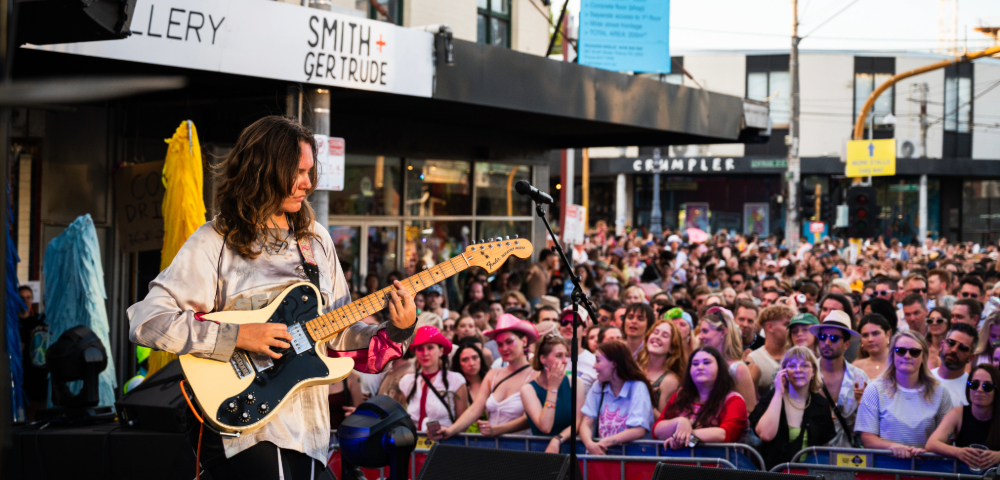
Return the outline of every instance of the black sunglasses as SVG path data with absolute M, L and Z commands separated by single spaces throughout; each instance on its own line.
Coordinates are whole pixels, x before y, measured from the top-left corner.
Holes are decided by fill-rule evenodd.
M 994 383 L 987 381 L 980 382 L 980 380 L 971 380 L 967 382 L 967 384 L 971 390 L 978 390 L 981 384 L 982 386 L 982 391 L 986 393 L 990 393 L 994 391 L 996 387 Z
M 978 298 L 980 294 L 968 292 L 961 292 L 962 297 L 965 298 Z
M 821 333 L 816 336 L 821 342 L 829 339 L 830 342 L 835 344 L 839 342 L 844 337 L 840 335 L 836 334 L 827 334 Z
M 941 317 L 937 317 L 935 318 L 929 318 L 926 322 L 930 325 L 935 325 L 943 323 L 947 323 L 947 320 Z
M 949 347 L 954 348 L 957 346 L 960 351 L 966 353 L 970 352 L 971 348 L 953 339 L 946 339 L 946 342 Z
M 878 290 L 875 292 L 877 296 L 888 296 L 896 292 L 893 290 Z
M 917 288 L 911 290 L 911 293 L 918 293 L 923 294 L 927 292 L 927 289 L 925 288 Z
M 895 347 L 894 350 L 896 354 L 902 356 L 906 356 L 908 351 L 910 357 L 916 358 L 921 357 L 923 350 L 919 348 L 915 348 Z

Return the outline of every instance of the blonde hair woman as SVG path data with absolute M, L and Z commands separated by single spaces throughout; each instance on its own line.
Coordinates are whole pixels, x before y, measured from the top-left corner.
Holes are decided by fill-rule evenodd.
M 740 330 L 733 317 L 732 313 L 722 307 L 714 306 L 706 311 L 705 315 L 700 318 L 697 329 L 697 337 L 701 347 L 709 346 L 718 350 L 727 361 L 730 373 L 734 379 L 736 386 L 735 391 L 743 397 L 747 405 L 748 411 L 752 412 L 757 403 L 757 394 L 750 370 L 742 358 L 742 341 Z
M 809 446 L 821 446 L 827 444 L 836 434 L 829 404 L 821 391 L 823 386 L 819 368 L 819 361 L 810 348 L 796 345 L 788 350 L 781 361 L 774 380 L 774 388 L 762 396 L 761 400 L 749 418 L 750 425 L 763 442 L 760 450 L 768 468 L 792 460 L 795 453 Z
M 637 286 L 631 286 L 626 289 L 622 297 L 623 298 L 623 302 L 626 306 L 635 303 L 647 303 L 646 298 L 645 292 L 641 287 Z

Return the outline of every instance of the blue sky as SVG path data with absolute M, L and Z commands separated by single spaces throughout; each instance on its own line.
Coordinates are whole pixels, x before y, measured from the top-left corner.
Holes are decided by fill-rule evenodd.
M 810 34 L 799 46 L 806 50 L 889 50 L 930 52 L 937 48 L 939 0 L 799 0 L 800 35 Z M 791 0 L 672 0 L 671 5 L 671 51 L 680 53 L 699 50 L 769 50 L 789 48 L 791 27 Z M 983 25 L 1000 26 L 1000 0 L 958 0 L 958 38 L 963 45 L 968 30 L 968 50 L 978 50 L 991 46 L 992 40 L 972 28 Z M 579 12 L 580 0 L 570 0 L 570 11 Z M 552 10 L 557 14 L 563 2 L 553 0 Z M 845 7 L 845 11 L 817 29 L 825 21 Z

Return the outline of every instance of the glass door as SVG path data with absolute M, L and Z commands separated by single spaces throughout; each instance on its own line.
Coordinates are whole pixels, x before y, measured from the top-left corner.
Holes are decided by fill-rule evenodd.
M 329 230 L 335 246 L 337 254 L 345 269 L 345 275 L 352 287 L 352 293 L 366 294 L 388 285 L 387 278 L 390 273 L 400 268 L 401 244 L 399 240 L 400 224 L 396 221 L 381 221 L 352 218 L 331 218 Z

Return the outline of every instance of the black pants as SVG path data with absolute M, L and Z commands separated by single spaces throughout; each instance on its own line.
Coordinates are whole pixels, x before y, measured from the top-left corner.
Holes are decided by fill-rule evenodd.
M 276 480 L 280 478 L 287 480 L 319 480 L 332 478 L 325 465 L 301 452 L 285 449 L 280 449 L 274 444 L 270 442 L 261 442 L 212 467 L 207 468 L 213 480 L 244 480 L 253 479 Z M 280 474 L 279 471 L 279 449 L 280 451 Z

